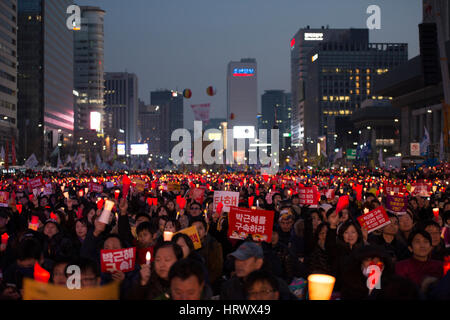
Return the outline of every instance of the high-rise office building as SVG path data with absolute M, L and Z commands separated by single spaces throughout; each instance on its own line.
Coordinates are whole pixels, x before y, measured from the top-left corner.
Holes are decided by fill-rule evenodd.
M 317 145 L 319 137 L 326 137 L 326 154 L 331 155 L 337 147 L 347 149 L 352 148 L 356 149 L 357 133 L 352 124 L 351 117 L 354 111 L 360 108 L 362 101 L 367 99 L 380 100 L 390 97 L 375 96 L 373 92 L 373 76 L 384 73 L 407 61 L 408 53 L 408 44 L 394 43 L 362 43 L 357 38 L 355 42 L 321 42 L 309 52 L 307 58 L 306 97 L 303 110 L 305 136 L 304 141 L 306 149 L 310 155 L 315 155 L 317 151 Z
M 286 148 L 290 147 L 291 129 L 291 121 L 292 109 L 290 103 L 291 97 L 290 93 L 285 93 L 284 90 L 266 90 L 262 97 L 261 102 L 262 108 L 261 129 L 271 130 L 272 129 L 279 129 L 279 144 L 280 148 Z M 271 143 L 271 136 L 268 132 L 268 142 Z
M 138 115 L 139 111 L 138 94 L 138 79 L 135 74 L 124 72 L 109 72 L 105 74 L 105 112 L 111 114 L 112 114 L 112 128 L 119 130 L 123 130 L 125 133 L 125 139 L 126 151 L 129 155 L 130 149 L 130 145 L 138 142 Z
M 18 99 L 18 105 L 19 153 L 23 159 L 34 153 L 41 163 L 47 160 L 53 150 L 57 145 L 64 146 L 70 143 L 74 128 L 73 51 L 73 30 L 69 30 L 66 25 L 67 7 L 73 3 L 69 0 L 21 0 L 18 4 L 18 86 L 19 90 Z
M 82 134 L 88 130 L 102 131 L 104 127 L 104 92 L 105 88 L 104 79 L 104 19 L 105 11 L 97 7 L 85 6 L 81 6 L 81 29 L 75 33 L 73 45 L 74 53 L 74 80 L 75 88 L 79 93 L 79 97 L 75 114 L 75 130 Z
M 292 103 L 292 144 L 301 150 L 304 148 L 303 143 L 305 135 L 304 129 L 305 125 L 303 103 L 305 96 L 305 83 L 308 72 L 308 57 L 310 52 L 317 44 L 326 42 L 345 43 L 356 43 L 367 44 L 369 40 L 368 37 L 368 29 L 331 29 L 323 27 L 319 29 L 312 29 L 308 26 L 298 31 L 291 40 L 290 46 L 291 50 L 291 81 Z
M 17 1 L 14 0 L 0 2 L 0 146 L 11 145 L 12 138 L 17 139 L 17 50 Z
M 160 154 L 160 106 L 146 105 L 143 101 L 139 101 L 139 111 L 138 126 L 140 134 L 140 138 L 139 143 L 147 143 L 148 145 L 149 154 Z
M 159 107 L 160 117 L 160 153 L 166 155 L 170 155 L 172 148 L 178 142 L 171 142 L 171 133 L 176 129 L 183 128 L 183 114 L 184 116 L 183 107 L 184 100 L 182 93 L 172 90 L 151 91 L 150 97 L 151 105 Z
M 256 59 L 246 58 L 239 61 L 233 61 L 228 64 L 227 75 L 227 110 L 228 128 L 234 128 L 235 126 L 252 127 L 256 130 L 258 109 L 257 104 L 257 66 Z

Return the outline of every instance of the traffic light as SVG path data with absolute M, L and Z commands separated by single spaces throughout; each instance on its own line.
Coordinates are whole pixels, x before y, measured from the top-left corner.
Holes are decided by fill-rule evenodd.
M 439 52 L 437 31 L 437 27 L 436 23 L 423 23 L 419 25 L 419 31 L 420 51 L 422 66 L 422 70 L 424 77 L 425 86 L 438 84 L 441 80 L 441 75 L 439 61 Z

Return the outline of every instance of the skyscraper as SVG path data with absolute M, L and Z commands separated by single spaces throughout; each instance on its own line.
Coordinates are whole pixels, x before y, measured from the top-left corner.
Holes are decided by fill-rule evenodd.
M 149 154 L 160 154 L 160 126 L 161 128 L 160 119 L 160 106 L 147 105 L 142 101 L 140 101 L 139 106 L 139 112 L 138 125 L 141 137 L 140 143 L 148 143 L 149 149 Z
M 13 137 L 17 140 L 17 0 L 5 1 L 0 2 L 0 91 L 0 146 L 4 146 L 11 143 Z
M 378 100 L 387 99 L 391 97 L 375 96 L 372 91 L 374 75 L 384 73 L 407 61 L 408 49 L 407 44 L 395 43 L 363 43 L 357 40 L 353 42 L 321 42 L 308 54 L 308 71 L 306 81 L 306 97 L 303 110 L 305 137 L 304 142 L 310 155 L 315 155 L 319 137 L 326 137 L 326 152 L 329 156 L 337 148 L 355 148 L 358 137 L 351 120 L 352 113 L 361 107 L 361 102 L 367 99 Z
M 256 59 L 248 58 L 246 59 L 242 59 L 238 62 L 232 61 L 228 64 L 227 75 L 227 110 L 228 128 L 232 128 L 236 126 L 251 126 L 256 128 L 257 122 L 258 107 L 257 106 L 257 66 Z
M 125 131 L 125 137 L 126 151 L 129 155 L 130 145 L 138 142 L 138 115 L 139 111 L 138 96 L 138 79 L 135 74 L 124 72 L 109 72 L 105 74 L 105 111 L 112 114 L 112 128 L 119 130 L 121 129 Z
M 46 160 L 52 151 L 58 144 L 62 146 L 70 142 L 74 127 L 73 68 L 73 31 L 68 29 L 66 25 L 66 8 L 73 3 L 69 0 L 20 0 L 18 8 L 19 15 L 18 22 L 18 86 L 19 90 L 18 101 L 19 153 L 23 159 L 34 153 L 40 162 Z
M 159 107 L 160 117 L 160 152 L 165 155 L 170 155 L 172 148 L 177 142 L 171 142 L 171 135 L 174 130 L 185 127 L 183 125 L 183 104 L 184 102 L 182 93 L 172 90 L 151 91 L 150 97 L 151 105 Z
M 351 42 L 364 44 L 368 44 L 368 29 L 331 29 L 323 27 L 319 29 L 312 29 L 308 26 L 299 30 L 291 40 L 290 44 L 291 52 L 291 81 L 292 103 L 292 142 L 293 146 L 303 149 L 303 140 L 305 136 L 304 128 L 305 126 L 304 112 L 303 108 L 305 96 L 305 83 L 308 72 L 308 56 L 312 49 L 320 43 L 328 42 L 345 43 Z
M 74 80 L 75 88 L 79 93 L 79 98 L 77 102 L 77 107 L 75 111 L 75 131 L 95 130 L 100 133 L 104 127 L 103 119 L 104 115 L 104 64 L 104 19 L 105 11 L 97 7 L 85 6 L 81 7 L 81 30 L 75 32 L 73 47 L 74 49 Z
M 290 147 L 291 127 L 291 119 L 292 109 L 290 103 L 291 98 L 289 93 L 285 93 L 284 90 L 266 90 L 261 99 L 262 109 L 261 129 L 271 130 L 272 129 L 279 129 L 279 137 L 280 141 L 279 144 L 281 148 L 286 148 Z M 268 133 L 268 142 L 271 143 L 271 137 Z

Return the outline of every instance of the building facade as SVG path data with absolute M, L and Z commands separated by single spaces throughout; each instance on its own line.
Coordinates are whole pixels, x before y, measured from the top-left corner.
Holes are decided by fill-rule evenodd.
M 117 130 L 123 130 L 125 134 L 125 143 L 128 155 L 130 151 L 130 145 L 138 142 L 138 116 L 139 112 L 138 93 L 138 79 L 135 74 L 124 72 L 107 72 L 105 75 L 105 113 L 111 115 L 112 119 L 111 127 Z
M 17 143 L 17 125 L 18 121 L 17 112 L 17 95 L 18 91 L 17 84 L 17 0 L 0 1 L 0 147 L 8 145 L 11 147 L 13 138 Z
M 73 52 L 74 50 L 74 84 L 75 88 L 79 93 L 79 98 L 77 102 L 77 107 L 75 111 L 75 127 L 76 131 L 94 130 L 98 132 L 102 132 L 104 125 L 104 92 L 105 88 L 104 77 L 104 19 L 105 11 L 97 7 L 81 6 L 81 29 L 74 33 Z
M 236 126 L 251 126 L 255 129 L 257 125 L 258 104 L 257 87 L 257 74 L 258 76 L 256 59 L 246 58 L 239 61 L 232 61 L 228 64 L 227 73 L 227 110 L 228 128 L 230 129 Z
M 22 160 L 34 153 L 40 163 L 46 162 L 56 146 L 64 147 L 71 143 L 74 125 L 73 54 L 73 30 L 69 30 L 66 25 L 66 9 L 72 2 L 68 0 L 23 0 L 18 3 L 18 86 L 19 90 L 18 103 L 19 154 Z
M 373 94 L 373 77 L 378 74 L 385 73 L 407 61 L 407 44 L 369 43 L 361 42 L 358 36 L 354 42 L 321 42 L 308 54 L 308 70 L 305 89 L 306 97 L 303 110 L 304 128 L 304 143 L 309 155 L 316 153 L 318 140 L 319 137 L 326 137 L 326 153 L 329 157 L 338 148 L 348 149 L 353 147 L 358 137 L 351 120 L 352 113 L 361 107 L 361 103 L 366 99 L 381 100 L 390 97 Z
M 311 50 L 321 43 L 328 42 L 337 42 L 341 43 L 348 42 L 356 42 L 364 44 L 368 43 L 368 29 L 329 29 L 329 26 L 312 29 L 308 26 L 299 30 L 290 41 L 291 59 L 291 82 L 292 104 L 292 145 L 300 150 L 304 149 L 303 141 L 305 136 L 304 102 L 305 96 L 305 83 L 307 78 L 309 57 Z
M 172 90 L 160 90 L 158 91 L 154 91 L 150 93 L 150 97 L 151 105 L 159 107 L 158 111 L 160 112 L 160 150 L 161 154 L 169 156 L 171 153 L 172 147 L 178 142 L 171 142 L 171 135 L 173 131 L 180 128 L 184 128 L 184 114 L 183 110 L 184 102 L 182 93 Z
M 147 143 L 148 145 L 149 154 L 160 154 L 160 141 L 161 143 L 160 132 L 161 127 L 160 120 L 160 106 L 146 105 L 144 102 L 140 101 L 139 108 L 138 126 L 140 134 L 140 138 L 139 143 Z
M 272 129 L 279 129 L 279 144 L 280 148 L 289 148 L 291 144 L 291 120 L 292 110 L 290 102 L 291 100 L 291 94 L 283 92 L 285 90 L 266 90 L 261 99 L 262 110 L 261 125 L 261 129 L 271 130 Z M 271 135 L 267 134 L 268 143 L 271 143 Z

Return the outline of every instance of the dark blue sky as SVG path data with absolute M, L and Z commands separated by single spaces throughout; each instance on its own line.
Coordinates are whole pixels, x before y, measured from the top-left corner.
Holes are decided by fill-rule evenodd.
M 78 0 L 76 4 L 98 6 L 105 10 L 105 71 L 126 71 L 136 73 L 139 79 L 139 95 L 146 103 L 150 103 L 149 92 L 158 88 L 177 89 L 191 88 L 193 95 L 191 99 L 185 99 L 185 128 L 193 128 L 193 116 L 190 105 L 208 102 L 212 104 L 211 117 L 226 117 L 226 68 L 229 61 L 247 57 L 257 58 L 258 66 L 258 97 L 269 89 L 283 89 L 290 92 L 290 39 L 299 29 L 309 25 L 313 28 L 329 25 L 330 28 L 365 28 L 368 15 L 365 11 L 369 5 L 375 4 L 381 7 L 381 30 L 370 31 L 370 42 L 408 42 L 410 58 L 419 53 L 418 38 L 418 26 L 422 18 L 422 0 L 206 0 Z M 211 98 L 206 93 L 206 88 L 211 85 L 217 89 L 217 95 Z

